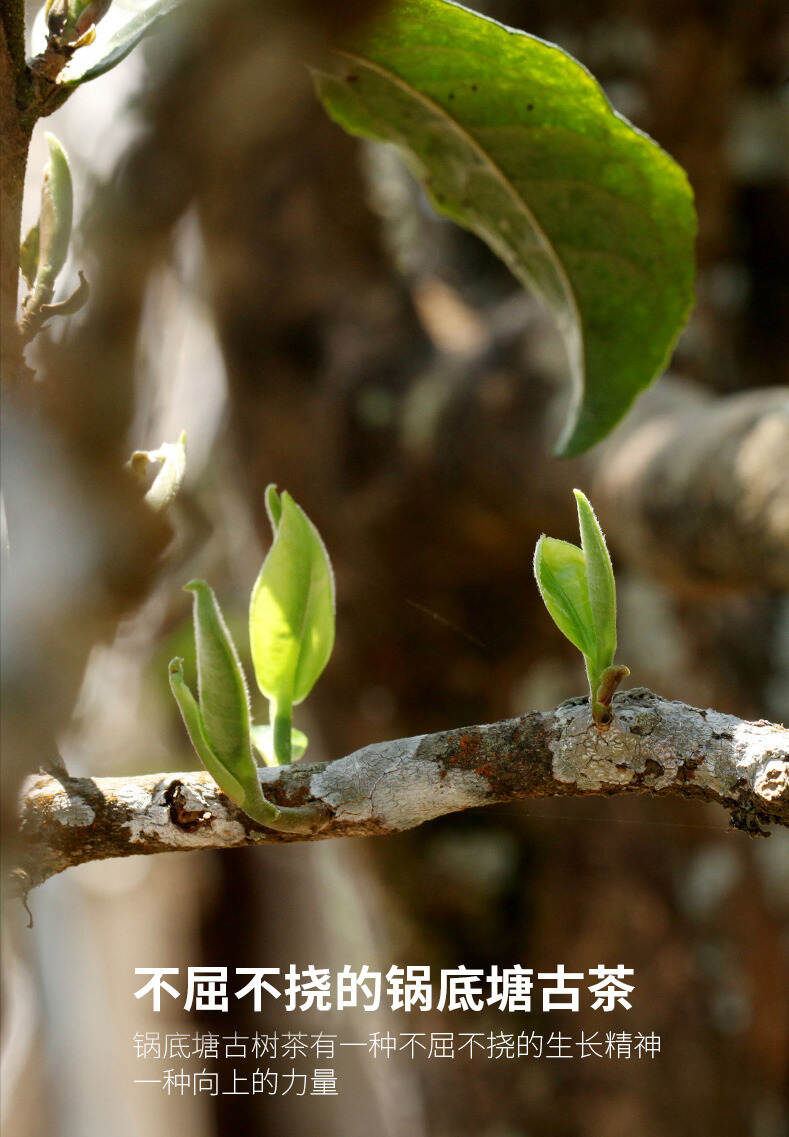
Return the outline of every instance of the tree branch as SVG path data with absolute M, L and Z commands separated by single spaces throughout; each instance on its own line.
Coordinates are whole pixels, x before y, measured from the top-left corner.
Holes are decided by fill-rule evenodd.
M 56 778 L 43 774 L 28 782 L 21 806 L 22 855 L 15 876 L 24 893 L 69 866 L 98 859 L 159 852 L 225 848 L 345 836 L 385 835 L 405 830 L 442 815 L 484 805 L 534 797 L 630 793 L 683 796 L 718 802 L 730 811 L 732 824 L 757 836 L 770 823 L 789 825 L 789 729 L 763 721 L 751 723 L 720 713 L 665 700 L 645 689 L 635 688 L 614 697 L 615 723 L 603 734 L 591 725 L 587 699 L 571 699 L 551 712 L 534 712 L 512 720 L 370 745 L 336 762 L 261 770 L 264 793 L 279 805 L 323 805 L 326 817 L 323 826 L 305 834 L 278 833 L 254 823 L 225 798 L 208 774 L 200 772 L 143 775 L 124 778 Z
M 22 203 L 27 156 L 34 120 L 29 120 L 24 113 L 26 73 L 24 55 L 24 5 L 14 0 L 0 7 L 0 134 L 3 143 L 0 149 L 0 198 L 3 202 L 0 217 L 0 343 L 2 347 L 2 376 L 4 384 L 18 385 L 24 375 L 21 341 L 16 328 L 16 314 L 19 271 L 19 255 Z

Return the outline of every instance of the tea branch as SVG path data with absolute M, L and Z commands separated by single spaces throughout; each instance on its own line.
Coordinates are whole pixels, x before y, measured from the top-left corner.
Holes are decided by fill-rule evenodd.
M 604 734 L 591 723 L 587 699 L 571 699 L 550 712 L 533 712 L 515 719 L 369 745 L 336 762 L 272 767 L 259 770 L 265 797 L 279 806 L 310 806 L 318 819 L 311 832 L 281 833 L 257 824 L 225 796 L 205 771 L 106 778 L 58 778 L 42 774 L 28 781 L 21 803 L 21 846 L 14 877 L 22 894 L 60 871 L 87 861 L 149 853 L 228 848 L 349 836 L 378 836 L 401 832 L 442 815 L 491 804 L 543 797 L 628 794 L 689 797 L 722 805 L 730 814 L 731 826 L 762 836 L 770 824 L 789 825 L 789 729 L 764 721 L 754 722 L 664 699 L 638 687 L 619 694 L 613 700 L 614 722 Z

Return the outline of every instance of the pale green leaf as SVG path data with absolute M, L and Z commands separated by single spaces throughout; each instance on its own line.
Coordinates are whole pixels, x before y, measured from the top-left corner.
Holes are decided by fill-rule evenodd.
M 26 343 L 38 332 L 48 314 L 53 314 L 55 310 L 52 304 L 57 279 L 67 259 L 72 227 L 73 205 L 73 190 L 68 160 L 64 150 L 54 135 L 47 133 L 45 137 L 48 145 L 49 159 L 44 171 L 41 193 L 41 206 L 38 226 L 27 237 L 21 251 L 21 266 L 28 280 L 35 260 L 35 274 L 22 305 L 19 328 Z
M 20 247 L 20 269 L 28 288 L 32 288 L 36 276 L 39 258 L 39 224 L 37 221 L 29 230 Z
M 235 761 L 233 771 L 217 756 L 207 736 L 201 710 L 183 678 L 183 661 L 178 658 L 171 660 L 169 667 L 169 678 L 171 690 L 178 706 L 190 739 L 199 758 L 222 791 L 256 821 L 271 826 L 280 824 L 282 811 L 264 799 L 258 777 L 258 770 L 250 751 L 244 761 Z
M 564 341 L 574 393 L 572 408 L 558 448 L 565 455 L 580 453 L 603 437 L 666 364 L 692 303 L 696 217 L 685 172 L 654 143 L 615 112 L 594 77 L 560 48 L 442 0 L 399 0 L 367 31 L 348 41 L 316 74 L 317 90 L 331 117 L 353 134 L 398 145 L 439 211 L 483 237 L 522 283 L 538 294 L 553 314 Z
M 249 698 L 238 654 L 212 589 L 203 580 L 193 580 L 184 587 L 193 593 L 193 612 L 198 678 L 199 703 L 206 736 L 212 750 L 219 760 L 244 784 L 254 763 L 251 755 Z
M 267 766 L 275 766 L 280 764 L 275 752 L 273 726 L 269 724 L 253 724 L 251 728 L 251 736 L 253 745 L 263 759 Z M 291 728 L 291 760 L 296 760 L 303 756 L 308 746 L 308 737 L 299 729 Z
M 534 559 L 534 570 L 539 589 L 547 609 L 560 631 L 588 658 L 595 654 L 595 632 L 588 591 L 586 569 L 583 551 L 573 544 L 543 535 L 537 543 Z
M 542 535 L 535 548 L 534 569 L 540 591 L 550 614 L 559 628 L 583 654 L 590 691 L 590 703 L 593 719 L 601 731 L 607 730 L 612 720 L 611 704 L 616 688 L 630 672 L 625 665 L 612 665 L 617 643 L 616 630 L 616 596 L 613 570 L 603 534 L 590 503 L 581 491 L 575 490 L 582 544 L 582 548 Z
M 334 642 L 334 583 L 329 557 L 316 528 L 286 491 L 278 499 L 274 486 L 266 490 L 266 502 L 275 532 L 274 541 L 252 591 L 250 607 L 250 643 L 256 678 L 261 692 L 283 709 L 296 704 L 306 697 L 328 662 Z
M 45 136 L 48 145 L 49 160 L 45 169 L 41 197 L 41 211 L 39 223 L 39 251 L 37 271 L 33 287 L 34 293 L 40 293 L 46 302 L 51 297 L 57 277 L 67 258 L 72 227 L 73 211 L 73 190 L 68 158 L 58 139 L 48 132 Z
M 583 554 L 585 561 L 589 600 L 594 627 L 595 636 L 597 669 L 601 672 L 612 664 L 617 645 L 616 622 L 616 598 L 614 574 L 609 554 L 601 528 L 590 503 L 583 493 L 576 489 L 574 495 L 576 499 Z
M 205 732 L 205 727 L 199 707 L 183 677 L 183 662 L 179 657 L 171 661 L 169 667 L 169 678 L 170 686 L 194 749 L 208 771 L 226 795 L 237 804 L 243 807 L 246 795 L 243 787 L 240 783 L 214 753 Z
M 138 450 L 133 453 L 129 463 L 133 472 L 143 478 L 150 464 L 160 463 L 161 467 L 145 496 L 146 501 L 155 511 L 160 511 L 170 504 L 180 490 L 185 475 L 186 463 L 186 434 L 183 430 L 174 443 L 163 442 L 161 446 L 153 451 Z

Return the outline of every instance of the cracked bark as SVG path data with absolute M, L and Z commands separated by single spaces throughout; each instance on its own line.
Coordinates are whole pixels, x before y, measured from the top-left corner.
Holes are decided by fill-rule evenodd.
M 754 722 L 665 700 L 641 687 L 615 696 L 615 722 L 605 734 L 592 727 L 586 699 L 570 699 L 551 712 L 533 712 L 516 719 L 373 744 L 334 762 L 260 770 L 265 794 L 279 805 L 323 805 L 329 820 L 308 834 L 289 834 L 268 830 L 248 818 L 223 795 L 208 774 L 202 771 L 94 779 L 38 776 L 27 782 L 21 805 L 22 849 L 14 876 L 22 893 L 70 866 L 99 859 L 160 852 L 226 848 L 335 837 L 385 835 L 409 829 L 444 814 L 480 806 L 532 797 L 632 793 L 686 796 L 719 803 L 730 812 L 732 826 L 760 836 L 769 824 L 789 825 L 789 729 L 764 721 Z

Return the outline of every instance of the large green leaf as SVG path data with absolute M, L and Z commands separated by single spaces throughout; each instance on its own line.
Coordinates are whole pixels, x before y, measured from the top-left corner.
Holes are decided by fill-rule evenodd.
M 540 295 L 555 317 L 566 346 L 574 392 L 573 405 L 557 450 L 564 455 L 578 454 L 602 438 L 665 365 L 692 304 L 695 215 L 691 191 L 683 171 L 666 153 L 614 111 L 596 80 L 562 49 L 442 0 L 398 0 L 385 17 L 337 51 L 316 74 L 317 90 L 330 115 L 351 133 L 399 146 L 440 212 L 479 234 L 523 283 Z

